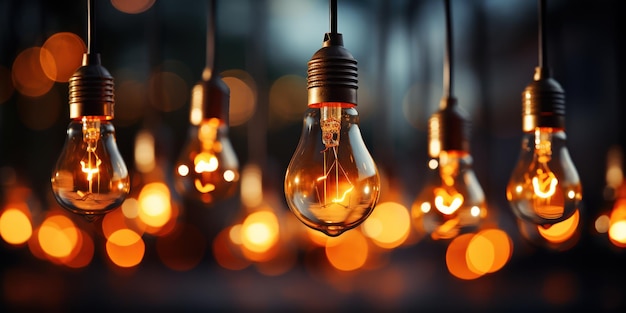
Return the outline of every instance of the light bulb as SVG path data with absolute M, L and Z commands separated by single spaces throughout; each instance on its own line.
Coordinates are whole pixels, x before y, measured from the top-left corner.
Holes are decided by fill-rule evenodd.
M 581 186 L 578 175 L 565 145 L 566 139 L 565 133 L 562 129 L 544 128 L 537 128 L 534 132 L 525 134 L 522 143 L 522 151 L 517 165 L 507 187 L 507 197 L 515 214 L 521 218 L 536 224 L 553 224 L 567 219 L 577 210 L 581 196 Z
M 531 223 L 548 226 L 568 219 L 579 208 L 582 197 L 582 188 L 577 171 L 570 157 L 566 144 L 566 135 L 564 129 L 564 94 L 559 84 L 554 79 L 542 77 L 546 74 L 538 67 L 535 77 L 535 81 L 526 88 L 523 94 L 523 128 L 525 133 L 522 142 L 522 147 L 518 162 L 511 176 L 506 191 L 507 198 L 515 215 Z
M 229 198 L 234 195 L 237 189 L 239 178 L 239 168 L 238 159 L 228 137 L 228 110 L 229 92 L 228 88 L 221 79 L 211 76 L 198 84 L 193 88 L 190 115 L 190 125 L 187 141 L 175 165 L 175 178 L 177 191 L 186 198 L 208 204 Z
M 113 79 L 105 68 L 100 65 L 99 55 L 84 54 L 83 64 L 70 79 L 70 115 L 71 121 L 68 127 L 66 141 L 52 174 L 51 181 L 53 192 L 56 199 L 61 206 L 70 211 L 91 218 L 108 212 L 120 206 L 129 192 L 129 174 L 123 159 L 117 148 L 114 128 L 110 121 L 113 117 Z
M 337 236 L 363 222 L 371 213 L 379 198 L 380 182 L 377 166 L 367 149 L 361 135 L 356 104 L 357 72 L 356 61 L 343 46 L 341 34 L 327 33 L 322 49 L 316 52 L 308 65 L 308 73 L 309 105 L 304 117 L 301 138 L 286 171 L 284 189 L 288 206 L 297 218 L 307 226 L 331 236 Z
M 453 98 L 443 98 L 442 103 L 442 109 L 431 117 L 429 121 L 429 153 L 431 157 L 428 166 L 430 170 L 425 185 L 414 201 L 411 211 L 414 223 L 419 230 L 429 235 L 434 239 L 451 239 L 461 233 L 476 230 L 487 214 L 484 193 L 472 168 L 472 158 L 469 152 L 469 144 L 467 139 L 468 123 Z

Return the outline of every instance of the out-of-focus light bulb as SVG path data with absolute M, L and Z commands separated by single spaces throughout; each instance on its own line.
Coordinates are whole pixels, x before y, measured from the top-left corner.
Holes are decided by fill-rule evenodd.
M 113 79 L 107 70 L 100 65 L 99 55 L 84 54 L 83 64 L 70 79 L 70 115 L 71 121 L 68 127 L 66 141 L 52 174 L 51 182 L 54 195 L 59 204 L 67 210 L 91 218 L 104 214 L 120 206 L 130 191 L 129 173 L 117 147 L 114 128 L 110 121 L 113 117 Z
M 566 135 L 564 129 L 564 93 L 559 85 L 554 79 L 543 77 L 547 74 L 538 67 L 535 76 L 535 81 L 526 88 L 523 94 L 523 129 L 525 133 L 523 137 L 521 153 L 517 164 L 511 176 L 506 190 L 507 198 L 513 211 L 517 217 L 538 225 L 549 225 L 564 221 L 573 215 L 579 207 L 582 196 L 582 188 L 577 171 L 570 157 L 566 144 Z
M 330 236 L 337 236 L 363 222 L 371 213 L 379 198 L 380 182 L 377 166 L 367 149 L 361 136 L 359 125 L 359 118 L 356 109 L 357 70 L 356 61 L 344 47 L 341 34 L 335 33 L 327 33 L 322 48 L 314 54 L 308 65 L 308 77 L 309 103 L 304 118 L 304 123 L 301 137 L 286 172 L 284 188 L 288 206 L 298 219 L 306 225 Z
M 432 159 L 427 163 L 430 171 L 425 185 L 414 201 L 411 211 L 415 226 L 418 230 L 430 235 L 434 239 L 449 239 L 457 236 L 460 232 L 474 230 L 478 227 L 487 214 L 484 193 L 472 168 L 472 158 L 469 152 L 468 131 L 468 123 L 454 98 L 443 98 L 442 103 L 442 109 L 431 117 L 429 121 L 429 153 Z
M 205 79 L 193 88 L 190 115 L 191 125 L 189 129 L 187 141 L 175 165 L 175 177 L 177 191 L 186 198 L 199 201 L 205 204 L 209 204 L 229 198 L 234 195 L 238 185 L 239 177 L 239 163 L 235 152 L 228 137 L 228 124 L 229 90 L 222 80 L 205 71 Z

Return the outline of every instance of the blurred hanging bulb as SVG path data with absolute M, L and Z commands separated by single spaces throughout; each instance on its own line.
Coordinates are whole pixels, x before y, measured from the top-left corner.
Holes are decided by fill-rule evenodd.
M 434 239 L 451 239 L 463 231 L 475 230 L 487 214 L 484 194 L 472 168 L 472 158 L 469 152 L 469 144 L 467 138 L 468 125 L 463 113 L 457 105 L 455 99 L 445 97 L 442 101 L 442 109 L 433 115 L 429 121 L 429 153 L 432 158 L 428 165 L 430 170 L 425 186 L 415 199 L 411 211 L 415 226 L 418 230 L 430 235 Z
M 187 141 L 175 165 L 176 190 L 186 198 L 195 200 L 208 204 L 229 198 L 234 195 L 237 188 L 239 177 L 239 167 L 238 160 L 228 136 L 228 110 L 229 92 L 228 88 L 219 77 L 214 77 L 209 70 L 205 70 L 204 80 L 195 86 L 192 92 L 192 97 L 190 115 L 190 125 Z
M 125 164 L 117 148 L 114 128 L 110 121 L 113 117 L 113 79 L 107 70 L 100 65 L 100 55 L 84 54 L 83 64 L 70 79 L 70 115 L 71 121 L 67 130 L 67 136 L 64 147 L 53 171 L 51 179 L 53 192 L 56 199 L 61 206 L 70 211 L 91 218 L 108 212 L 120 206 L 129 192 L 129 175 Z
M 582 197 L 582 188 L 577 171 L 570 157 L 566 144 L 566 135 L 564 131 L 564 93 L 559 85 L 554 79 L 546 77 L 541 68 L 537 68 L 534 82 L 527 87 L 523 95 L 523 129 L 525 133 L 523 137 L 521 154 L 509 181 L 506 192 L 508 200 L 514 213 L 518 217 L 535 224 L 548 226 L 565 220 L 572 216 L 579 208 Z
M 297 218 L 306 225 L 330 236 L 337 236 L 361 223 L 369 216 L 377 202 L 380 190 L 380 180 L 376 164 L 364 144 L 358 124 L 359 118 L 356 109 L 357 70 L 356 61 L 344 47 L 341 33 L 327 33 L 322 48 L 316 52 L 308 64 L 308 87 L 309 91 L 308 108 L 305 114 L 301 138 L 291 160 L 286 172 L 284 188 L 288 205 Z

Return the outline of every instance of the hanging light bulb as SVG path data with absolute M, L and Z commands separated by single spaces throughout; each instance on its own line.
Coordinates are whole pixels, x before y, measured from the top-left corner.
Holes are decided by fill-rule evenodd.
M 175 165 L 176 190 L 186 198 L 199 201 L 205 204 L 210 204 L 233 196 L 237 188 L 239 177 L 239 167 L 238 160 L 228 136 L 229 88 L 213 70 L 214 61 L 215 12 L 215 1 L 211 1 L 209 7 L 207 38 L 207 59 L 206 66 L 202 75 L 202 81 L 195 85 L 192 91 L 190 114 L 190 125 L 187 141 Z
M 522 95 L 523 110 L 522 114 L 524 135 L 522 141 L 522 148 L 518 162 L 511 176 L 506 190 L 507 198 L 515 215 L 531 223 L 548 226 L 565 220 L 572 216 L 579 208 L 582 197 L 582 188 L 577 171 L 571 159 L 566 145 L 565 122 L 565 94 L 559 83 L 551 77 L 549 68 L 542 63 L 547 61 L 547 52 L 544 33 L 545 17 L 545 0 L 539 0 L 539 13 L 540 17 L 539 32 L 539 66 L 535 69 L 534 80 L 527 86 Z
M 331 0 L 331 32 L 325 34 L 323 47 L 315 53 L 308 63 L 308 108 L 305 114 L 302 135 L 286 172 L 284 188 L 288 206 L 298 219 L 306 225 L 330 236 L 337 236 L 363 222 L 372 211 L 379 197 L 380 183 L 377 167 L 363 141 L 358 124 L 359 118 L 356 110 L 357 82 L 357 62 L 343 46 L 343 39 L 336 29 L 336 0 Z
M 94 1 L 90 0 L 88 4 L 89 16 L 89 51 L 83 57 L 82 65 L 69 80 L 70 123 L 68 127 L 66 141 L 52 174 L 51 183 L 54 195 L 59 204 L 66 209 L 91 219 L 108 212 L 120 206 L 130 191 L 128 170 L 116 146 L 115 131 L 111 121 L 114 116 L 113 78 L 101 64 L 100 55 L 91 53 L 94 33 L 91 23 L 94 18 Z
M 487 213 L 484 194 L 472 168 L 472 157 L 469 151 L 469 123 L 465 112 L 461 110 L 452 94 L 452 36 L 450 6 L 449 1 L 445 0 L 445 7 L 447 32 L 446 49 L 444 68 L 444 95 L 440 103 L 440 110 L 432 115 L 429 121 L 428 137 L 430 161 L 428 165 L 430 170 L 425 186 L 416 198 L 412 206 L 412 216 L 416 227 L 420 231 L 430 234 L 433 239 L 449 239 L 455 237 L 462 231 L 477 228 Z

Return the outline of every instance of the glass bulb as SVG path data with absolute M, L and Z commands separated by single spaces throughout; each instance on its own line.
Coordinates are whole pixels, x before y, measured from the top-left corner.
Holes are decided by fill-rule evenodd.
M 299 143 L 287 169 L 284 188 L 288 206 L 298 219 L 308 226 L 331 236 L 337 236 L 361 223 L 370 215 L 379 197 L 380 183 L 377 167 L 363 141 L 358 124 L 358 114 L 353 104 L 341 103 L 323 103 L 315 105 L 310 105 L 305 114 L 302 134 Z
M 239 166 L 236 154 L 227 135 L 228 127 L 221 119 L 213 117 L 204 119 L 198 124 L 192 123 L 188 135 L 188 140 L 175 165 L 175 177 L 177 191 L 186 198 L 199 201 L 206 204 L 226 199 L 234 195 L 239 177 Z
M 128 171 L 116 145 L 115 132 L 113 125 L 108 121 L 92 116 L 71 120 L 67 130 L 67 136 L 64 147 L 54 169 L 51 180 L 54 195 L 59 204 L 69 211 L 91 217 L 106 213 L 120 206 L 130 191 L 130 183 Z
M 533 133 L 526 133 L 523 138 L 521 153 L 516 167 L 512 174 L 507 187 L 507 198 L 516 216 L 532 223 L 542 225 L 549 225 L 566 220 L 579 208 L 579 204 L 582 198 L 582 189 L 578 174 L 566 147 L 566 136 L 564 130 L 548 127 L 537 127 Z
M 431 235 L 432 239 L 449 239 L 455 237 L 462 231 L 477 228 L 487 213 L 484 194 L 472 168 L 472 157 L 467 151 L 441 151 L 438 158 L 430 159 L 429 166 L 431 172 L 424 188 L 416 198 L 412 206 L 412 216 L 418 228 Z

